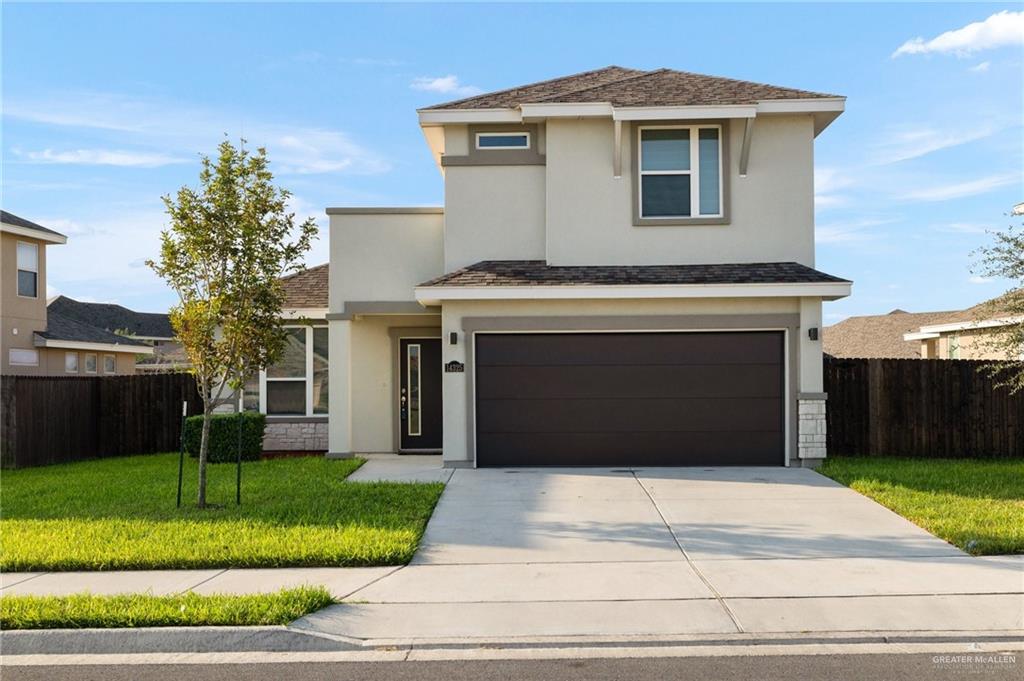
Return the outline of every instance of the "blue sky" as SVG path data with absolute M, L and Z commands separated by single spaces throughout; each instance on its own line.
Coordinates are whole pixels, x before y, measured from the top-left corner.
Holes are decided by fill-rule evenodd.
M 852 314 L 961 308 L 1002 292 L 1007 284 L 971 277 L 969 252 L 989 240 L 983 230 L 1006 227 L 1010 206 L 1022 200 L 1024 23 L 1019 4 L 492 5 L 202 4 L 159 5 L 5 4 L 2 9 L 3 208 L 69 234 L 69 244 L 49 249 L 49 290 L 85 300 L 113 301 L 141 310 L 164 310 L 175 298 L 142 263 L 158 251 L 157 235 L 164 222 L 160 196 L 196 181 L 198 153 L 211 153 L 224 133 L 268 148 L 279 184 L 293 191 L 296 213 L 315 216 L 325 228 L 324 207 L 343 205 L 441 205 L 443 186 L 417 125 L 415 108 L 464 96 L 613 64 L 639 68 L 667 67 L 847 95 L 847 112 L 818 138 L 816 146 L 816 213 L 819 269 L 855 280 L 853 297 L 826 306 L 827 323 Z M 326 229 L 309 257 L 310 265 L 327 261 Z

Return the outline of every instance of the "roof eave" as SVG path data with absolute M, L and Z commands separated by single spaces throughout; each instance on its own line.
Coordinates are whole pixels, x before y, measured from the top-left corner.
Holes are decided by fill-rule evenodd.
M 40 230 L 14 225 L 7 223 L 0 223 L 0 231 L 17 235 L 27 237 L 54 244 L 66 244 L 67 240 L 66 236 L 57 232 Z
M 769 283 L 620 285 L 597 285 L 587 284 L 565 285 L 477 286 L 440 285 L 415 287 L 415 299 L 424 306 L 437 306 L 444 301 L 499 300 L 668 299 L 691 298 L 795 297 L 819 297 L 825 300 L 836 300 L 850 295 L 853 283 L 846 281 L 804 283 L 795 282 Z
M 152 346 L 141 344 L 104 343 L 99 342 L 53 339 L 35 334 L 34 339 L 34 346 L 44 348 L 78 350 L 90 350 L 98 352 L 115 352 L 152 355 L 154 351 Z

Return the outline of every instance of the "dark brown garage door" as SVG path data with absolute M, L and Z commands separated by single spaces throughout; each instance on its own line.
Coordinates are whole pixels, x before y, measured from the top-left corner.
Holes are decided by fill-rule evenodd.
M 477 450 L 477 466 L 575 466 L 783 465 L 784 459 L 783 357 L 784 345 L 782 332 L 709 332 L 689 333 L 477 334 L 475 359 Z

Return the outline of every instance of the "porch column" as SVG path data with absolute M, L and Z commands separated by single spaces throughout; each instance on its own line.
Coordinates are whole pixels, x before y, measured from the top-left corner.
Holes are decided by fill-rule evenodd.
M 329 391 L 328 458 L 347 458 L 353 456 L 352 439 L 351 394 L 351 320 L 330 320 L 329 321 Z
M 797 406 L 798 416 L 797 450 L 799 459 L 798 464 L 804 467 L 817 467 L 827 455 L 826 430 L 826 395 L 823 390 L 823 359 L 821 322 L 822 318 L 820 298 L 800 298 L 799 381 Z M 817 340 L 811 340 L 811 329 L 817 329 Z

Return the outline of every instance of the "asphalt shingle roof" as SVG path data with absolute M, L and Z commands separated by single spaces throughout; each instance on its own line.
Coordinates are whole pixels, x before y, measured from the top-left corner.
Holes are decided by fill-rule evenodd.
M 6 211 L 0 210 L 0 222 L 11 225 L 39 231 L 62 237 L 66 236 L 56 231 L 42 226 L 13 214 Z
M 641 106 L 741 105 L 766 100 L 832 98 L 836 95 L 669 69 L 646 71 L 613 66 L 490 93 L 428 107 L 424 110 L 514 108 L 522 104 L 607 102 L 620 107 Z
M 794 262 L 724 264 L 660 265 L 638 266 L 550 266 L 544 261 L 482 261 L 420 284 L 424 287 L 439 286 L 554 286 L 730 284 L 807 283 L 847 282 L 842 279 Z
M 150 347 L 144 343 L 112 333 L 98 327 L 48 311 L 47 318 L 47 331 L 35 333 L 45 339 L 67 341 L 124 345 L 128 351 L 133 347 Z
M 149 313 L 137 312 L 116 304 L 82 302 L 63 296 L 58 296 L 47 305 L 48 316 L 55 314 L 110 332 L 124 331 L 133 336 L 160 338 L 173 338 L 175 335 L 167 313 Z
M 296 309 L 328 308 L 329 274 L 329 264 L 325 264 L 309 268 L 285 277 L 281 280 L 285 296 L 284 308 Z

